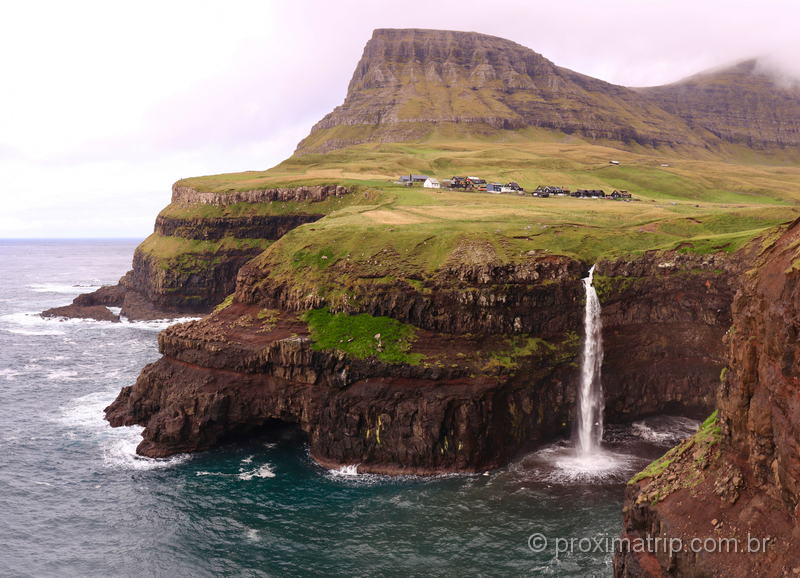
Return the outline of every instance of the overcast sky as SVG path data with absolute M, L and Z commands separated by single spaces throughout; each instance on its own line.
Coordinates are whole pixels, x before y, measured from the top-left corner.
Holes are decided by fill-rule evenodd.
M 314 122 L 343 100 L 350 76 L 374 27 L 408 27 L 471 30 L 505 37 L 532 48 L 560 65 L 619 84 L 650 85 L 674 81 L 698 71 L 753 56 L 770 55 L 786 69 L 798 65 L 800 5 L 796 0 L 737 1 L 733 0 L 599 0 L 367 1 L 228 1 L 46 2 L 31 0 L 4 3 L 0 34 L 0 178 L 1 182 L 0 237 L 143 237 L 151 232 L 156 213 L 169 202 L 171 183 L 182 177 L 252 169 L 266 169 L 290 155 Z

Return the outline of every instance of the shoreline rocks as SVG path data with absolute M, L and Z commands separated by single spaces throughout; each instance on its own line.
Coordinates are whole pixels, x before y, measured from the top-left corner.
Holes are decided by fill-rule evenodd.
M 233 304 L 200 321 L 174 326 L 158 336 L 162 359 L 146 367 L 134 386 L 125 388 L 106 412 L 111 425 L 145 425 L 140 454 L 157 457 L 212 448 L 226 438 L 254 434 L 271 419 L 297 424 L 308 436 L 312 457 L 329 466 L 359 465 L 359 471 L 392 474 L 484 471 L 507 464 L 519 451 L 568 432 L 575 406 L 575 378 L 581 322 L 581 280 L 587 265 L 565 257 L 531 256 L 530 261 L 510 267 L 469 264 L 461 268 L 451 259 L 433 282 L 417 289 L 403 283 L 383 285 L 350 302 L 358 306 L 348 313 L 382 314 L 415 326 L 420 337 L 415 347 L 426 359 L 420 366 L 384 363 L 372 358 L 356 360 L 337 350 L 315 351 L 306 324 L 297 317 L 309 304 L 288 287 L 271 287 L 255 265 L 242 268 Z M 730 263 L 717 261 L 688 260 L 685 267 L 669 271 L 656 265 L 671 255 L 642 257 L 634 266 L 650 292 L 631 289 L 620 264 L 604 263 L 599 269 L 611 280 L 605 290 L 608 342 L 614 346 L 605 360 L 609 368 L 622 367 L 628 361 L 655 354 L 658 342 L 637 351 L 635 343 L 624 348 L 624 335 L 639 336 L 647 324 L 670 343 L 666 363 L 644 395 L 620 409 L 632 395 L 628 381 L 634 374 L 610 370 L 605 390 L 611 400 L 606 419 L 627 421 L 667 409 L 695 415 L 709 412 L 721 365 L 721 349 L 686 364 L 697 336 L 723 335 L 733 292 Z M 488 372 L 476 359 L 515 339 L 549 344 L 523 353 L 505 368 Z M 275 317 L 271 326 L 258 320 Z
M 41 312 L 41 317 L 56 318 L 91 319 L 98 321 L 103 321 L 120 322 L 120 316 L 116 315 L 104 305 L 80 305 L 74 303 L 70 305 L 52 308 Z
M 800 219 L 779 233 L 756 242 L 750 270 L 744 273 L 732 307 L 732 324 L 725 337 L 727 367 L 721 372 L 717 395 L 718 418 L 714 434 L 718 439 L 712 453 L 703 459 L 687 460 L 673 459 L 658 470 L 627 487 L 624 505 L 624 538 L 643 539 L 658 537 L 683 541 L 725 538 L 738 541 L 739 551 L 679 551 L 672 554 L 618 551 L 614 561 L 615 576 L 628 578 L 661 575 L 750 577 L 795 575 L 800 573 L 800 435 L 795 424 L 800 423 L 798 392 L 800 385 L 800 342 L 797 338 L 800 322 Z M 747 549 L 754 541 L 762 545 L 758 550 Z

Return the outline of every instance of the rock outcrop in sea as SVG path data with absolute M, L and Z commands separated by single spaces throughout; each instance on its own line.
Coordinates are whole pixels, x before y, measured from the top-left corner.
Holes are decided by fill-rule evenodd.
M 103 287 L 94 292 L 78 296 L 71 305 L 47 310 L 42 314 L 51 317 L 93 318 L 99 320 L 112 320 L 113 315 L 106 307 L 120 307 L 122 316 L 132 320 L 150 320 L 208 313 L 234 290 L 236 275 L 240 267 L 289 231 L 299 226 L 322 218 L 328 209 L 317 208 L 324 200 L 346 196 L 353 189 L 336 185 L 322 185 L 269 188 L 217 193 L 199 191 L 178 182 L 173 187 L 171 204 L 157 216 L 153 234 L 136 249 L 131 270 L 122 277 L 116 286 Z M 276 206 L 282 207 L 276 212 L 269 209 Z

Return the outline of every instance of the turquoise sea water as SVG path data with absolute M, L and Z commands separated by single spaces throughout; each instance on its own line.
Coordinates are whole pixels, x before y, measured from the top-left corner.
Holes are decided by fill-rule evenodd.
M 601 551 L 554 555 L 554 547 L 535 554 L 528 547 L 528 536 L 610 538 L 620 534 L 623 481 L 694 426 L 686 420 L 660 419 L 630 427 L 610 427 L 606 442 L 618 455 L 619 467 L 605 477 L 595 480 L 558 461 L 566 452 L 564 444 L 550 445 L 502 470 L 479 475 L 426 478 L 392 478 L 324 470 L 310 459 L 302 437 L 290 431 L 196 455 L 160 460 L 142 459 L 133 454 L 141 428 L 108 428 L 101 412 L 122 386 L 132 384 L 142 366 L 157 359 L 156 335 L 166 322 L 112 324 L 89 321 L 43 320 L 34 314 L 44 308 L 68 303 L 77 293 L 114 281 L 128 269 L 135 241 L 0 241 L 0 576 L 75 576 L 528 575 L 577 576 L 610 574 L 610 553 Z

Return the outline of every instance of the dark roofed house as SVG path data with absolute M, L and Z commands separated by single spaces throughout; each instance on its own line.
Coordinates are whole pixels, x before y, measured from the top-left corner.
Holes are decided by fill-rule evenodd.
M 611 193 L 610 197 L 615 200 L 620 199 L 632 199 L 632 194 L 625 190 L 615 190 Z
M 591 190 L 583 189 L 579 189 L 570 194 L 571 196 L 581 198 L 605 198 L 606 196 L 605 192 L 602 190 L 589 189 Z
M 423 183 L 430 177 L 426 175 L 418 175 L 410 174 L 408 175 L 404 175 L 400 176 L 397 182 L 401 184 L 412 184 Z
M 540 186 L 532 193 L 534 197 L 535 196 L 551 196 L 549 195 L 558 196 L 565 196 L 570 194 L 570 191 L 568 189 L 558 186 Z M 579 195 L 572 195 L 575 196 L 581 196 Z
M 505 193 L 510 193 L 515 192 L 519 194 L 523 194 L 524 190 L 518 183 L 514 182 L 510 182 L 502 185 L 501 191 Z

